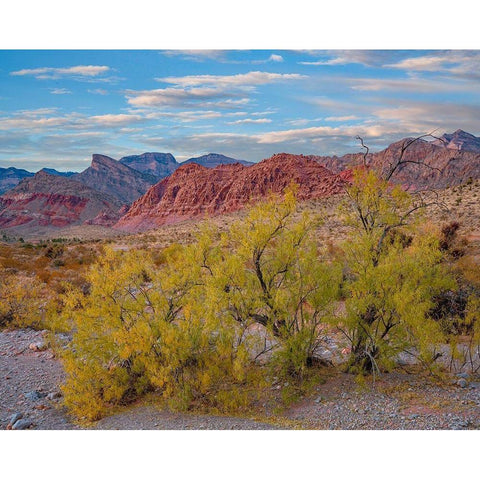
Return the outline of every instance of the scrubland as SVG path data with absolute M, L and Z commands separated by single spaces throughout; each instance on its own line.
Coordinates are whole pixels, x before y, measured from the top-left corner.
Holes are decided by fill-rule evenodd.
M 242 415 L 269 418 L 290 407 L 289 421 L 300 428 L 341 428 L 343 423 L 325 419 L 334 411 L 343 384 L 354 408 L 364 410 L 362 396 L 376 400 L 385 396 L 409 403 L 407 382 L 433 390 L 450 388 L 452 376 L 461 373 L 473 382 L 479 370 L 480 320 L 480 181 L 437 192 L 425 192 L 421 199 L 388 187 L 380 178 L 360 172 L 347 195 L 296 204 L 294 190 L 282 198 L 274 198 L 238 212 L 199 221 L 189 221 L 142 233 L 94 240 L 80 237 L 22 240 L 5 235 L 0 245 L 2 287 L 0 291 L 0 327 L 8 330 L 29 327 L 44 331 L 47 345 L 64 366 L 63 404 L 78 422 L 95 421 L 143 399 L 174 411 Z M 301 419 L 304 401 L 314 402 L 324 417 Z M 422 401 L 410 398 L 414 413 Z M 345 428 L 365 428 L 359 420 Z M 450 409 L 455 403 L 453 393 L 447 403 Z M 393 385 L 384 381 L 396 375 Z M 403 428 L 395 423 L 392 415 L 392 428 Z

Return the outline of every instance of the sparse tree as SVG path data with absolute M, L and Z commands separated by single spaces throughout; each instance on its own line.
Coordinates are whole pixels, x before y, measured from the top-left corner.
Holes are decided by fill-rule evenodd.
M 421 213 L 430 205 L 437 202 L 426 202 L 422 194 L 413 195 L 390 183 L 391 178 L 404 163 L 413 163 L 403 158 L 407 148 L 422 137 L 405 142 L 396 162 L 388 166 L 383 177 L 366 163 L 354 169 L 352 184 L 346 188 L 347 200 L 343 207 L 347 221 L 354 231 L 345 245 L 347 282 L 345 288 L 347 292 L 345 325 L 340 327 L 348 339 L 351 347 L 350 370 L 362 372 L 379 371 L 381 366 L 391 366 L 394 359 L 402 351 L 415 349 L 425 362 L 436 358 L 432 348 L 442 335 L 437 323 L 427 315 L 433 304 L 433 297 L 441 291 L 455 285 L 441 262 L 442 254 L 439 248 L 438 236 L 421 225 Z

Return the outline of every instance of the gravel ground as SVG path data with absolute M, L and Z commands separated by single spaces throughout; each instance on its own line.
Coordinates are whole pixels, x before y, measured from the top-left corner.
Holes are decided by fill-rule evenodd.
M 124 430 L 145 430 L 149 429 L 160 430 L 263 430 L 276 429 L 279 428 L 271 424 L 240 418 L 204 415 L 192 415 L 167 412 L 158 410 L 151 406 L 140 406 L 123 413 L 111 416 L 103 419 L 98 422 L 95 428 L 109 430 L 115 429 Z
M 17 413 L 21 414 L 23 419 L 32 423 L 31 428 L 49 430 L 58 430 L 78 428 L 69 419 L 65 411 L 61 406 L 60 398 L 51 398 L 59 395 L 58 385 L 63 381 L 64 375 L 60 364 L 49 350 L 39 351 L 35 348 L 44 348 L 44 333 L 31 330 L 0 331 L 0 428 L 6 429 L 12 416 Z
M 322 385 L 317 387 L 315 395 L 298 403 L 283 414 L 288 418 L 299 422 L 300 429 L 364 429 L 383 430 L 388 429 L 397 430 L 480 429 L 480 383 L 461 378 L 453 378 L 450 384 L 442 384 L 434 383 L 431 378 L 410 374 L 393 373 L 384 375 L 376 381 L 375 386 L 370 383 L 361 389 L 351 375 L 339 374 Z M 459 386 L 457 382 L 461 383 L 464 387 Z
M 464 374 L 453 376 L 450 382 L 437 383 L 431 378 L 420 375 L 396 373 L 384 375 L 373 384 L 369 383 L 361 389 L 352 376 L 340 373 L 331 375 L 324 384 L 318 385 L 312 395 L 297 403 L 280 414 L 263 421 L 232 417 L 182 414 L 161 411 L 152 406 L 141 405 L 132 407 L 97 422 L 92 428 L 101 429 L 141 430 L 146 429 L 198 430 L 205 429 L 215 430 L 270 429 L 283 428 L 326 429 L 480 429 L 480 381 Z M 21 415 L 19 428 L 50 430 L 75 429 L 80 428 L 70 418 L 62 406 L 58 387 L 64 379 L 63 369 L 50 350 L 44 348 L 44 333 L 28 330 L 0 331 L 0 429 L 11 428 L 12 418 L 15 414 Z

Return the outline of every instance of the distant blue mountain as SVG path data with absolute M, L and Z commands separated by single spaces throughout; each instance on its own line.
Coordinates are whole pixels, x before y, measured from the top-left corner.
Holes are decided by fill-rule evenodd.
M 196 163 L 206 167 L 213 168 L 219 165 L 223 164 L 227 164 L 240 163 L 246 166 L 250 166 L 254 163 L 244 160 L 240 160 L 225 156 L 225 155 L 214 153 L 210 153 L 199 157 L 191 158 L 181 164 Z
M 7 191 L 15 187 L 23 178 L 30 177 L 34 175 L 33 173 L 23 169 L 18 169 L 14 167 L 2 168 L 0 166 L 0 195 Z
M 62 172 L 52 168 L 44 168 L 41 170 L 52 175 L 62 176 L 67 177 L 69 177 L 79 172 L 74 172 L 70 171 L 66 172 Z

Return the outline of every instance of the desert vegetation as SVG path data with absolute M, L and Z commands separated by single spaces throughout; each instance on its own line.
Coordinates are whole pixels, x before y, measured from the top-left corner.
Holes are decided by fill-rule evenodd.
M 282 401 L 288 401 L 305 392 L 319 373 L 335 366 L 365 379 L 396 368 L 400 355 L 411 356 L 430 373 L 440 374 L 444 369 L 466 364 L 472 371 L 478 368 L 480 335 L 478 267 L 473 263 L 467 241 L 458 237 L 459 223 L 446 222 L 441 228 L 426 219 L 426 209 L 430 203 L 438 209 L 438 201 L 416 196 L 392 186 L 372 171 L 359 166 L 337 212 L 344 226 L 344 237 L 335 242 L 320 233 L 329 216 L 326 212 L 297 203 L 294 185 L 283 197 L 273 197 L 254 205 L 226 225 L 208 220 L 189 232 L 184 241 L 156 247 L 152 239 L 139 236 L 136 248 L 116 248 L 114 243 L 85 243 L 60 239 L 37 244 L 11 243 L 2 244 L 2 285 L 0 293 L 0 315 L 2 326 L 32 326 L 71 333 L 72 341 L 57 348 L 68 378 L 63 388 L 66 406 L 79 418 L 94 420 L 106 414 L 112 406 L 126 404 L 150 392 L 172 409 L 200 409 L 217 412 L 246 411 L 267 395 L 273 378 L 282 385 Z
M 476 205 L 480 185 L 474 179 L 448 190 L 410 193 L 390 179 L 408 163 L 418 163 L 403 155 L 419 138 L 405 142 L 396 161 L 383 170 L 367 167 L 368 148 L 363 158 L 337 186 L 344 193 L 306 202 L 298 185 L 293 184 L 281 194 L 272 194 L 239 212 L 200 221 L 189 221 L 141 234 L 95 241 L 76 238 L 54 238 L 37 242 L 4 236 L 0 248 L 0 328 L 30 327 L 52 331 L 49 340 L 63 364 L 67 379 L 63 385 L 64 403 L 78 419 L 98 420 L 116 406 L 125 405 L 147 395 L 175 410 L 199 410 L 221 413 L 249 411 L 272 396 L 272 383 L 281 387 L 274 401 L 281 406 L 305 394 L 321 375 L 340 369 L 353 375 L 362 384 L 396 368 L 406 358 L 431 375 L 441 378 L 447 370 L 467 369 L 474 374 L 480 369 L 480 286 Z M 54 334 L 64 332 L 61 342 Z

